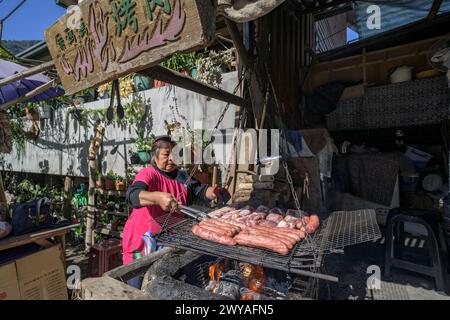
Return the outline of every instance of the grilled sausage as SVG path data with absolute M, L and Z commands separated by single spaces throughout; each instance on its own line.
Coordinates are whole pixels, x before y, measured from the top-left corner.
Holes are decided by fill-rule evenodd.
M 202 221 L 214 224 L 220 226 L 233 229 L 236 233 L 240 232 L 241 230 L 241 228 L 230 223 L 224 221 L 220 219 L 206 219 Z
M 252 228 L 248 228 L 243 231 L 243 233 L 247 233 L 253 235 L 263 236 L 269 238 L 278 240 L 285 244 L 288 249 L 292 249 L 296 242 L 291 239 L 274 233 L 272 234 L 267 234 L 267 232 Z
M 313 233 L 317 230 L 320 225 L 320 220 L 318 216 L 316 215 L 311 215 L 310 218 L 310 220 L 306 227 L 306 231 L 308 234 L 312 234 Z
M 241 232 L 241 233 L 234 237 L 235 242 L 240 245 L 256 247 L 265 249 L 273 251 L 282 255 L 287 255 L 289 251 L 285 244 L 278 240 L 269 238 L 264 236 L 252 235 Z
M 207 230 L 221 234 L 225 235 L 226 236 L 232 237 L 237 233 L 233 231 L 228 229 L 222 228 L 218 226 L 215 225 L 202 222 L 198 225 L 201 227 Z
M 301 235 L 294 233 L 290 232 L 295 229 L 285 228 L 281 228 L 277 227 L 273 228 L 260 226 L 258 225 L 259 226 L 254 226 L 254 228 L 262 230 L 268 233 L 268 234 L 275 233 L 288 237 L 292 239 L 297 242 L 304 238 L 304 232 L 303 234 L 303 238 Z M 286 229 L 288 230 L 283 230 Z
M 226 236 L 206 229 L 197 225 L 196 225 L 191 228 L 193 229 L 192 230 L 193 234 L 201 238 L 214 242 L 225 245 L 229 245 L 231 246 L 236 245 L 236 241 L 231 237 Z
M 216 223 L 210 219 L 209 220 L 205 220 L 201 221 L 199 225 L 202 226 L 202 225 L 206 225 L 211 227 L 225 230 L 229 232 L 233 235 L 234 235 L 240 232 L 240 230 L 238 227 L 230 225 L 223 225 Z

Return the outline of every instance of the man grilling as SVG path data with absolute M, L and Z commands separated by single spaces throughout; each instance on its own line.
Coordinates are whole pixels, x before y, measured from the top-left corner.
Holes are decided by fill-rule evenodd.
M 152 166 L 141 170 L 136 176 L 132 184 L 127 190 L 127 202 L 134 208 L 124 227 L 122 244 L 123 248 L 123 264 L 132 263 L 134 255 L 145 256 L 157 250 L 154 235 L 161 231 L 161 225 L 156 220 L 169 212 L 176 211 L 179 204 L 189 205 L 196 199 L 207 201 L 216 200 L 220 203 L 226 203 L 231 197 L 227 190 L 220 187 L 211 187 L 201 183 L 193 178 L 189 182 L 189 176 L 187 172 L 178 169 L 174 161 L 172 151 L 176 143 L 168 136 L 159 136 L 152 146 Z M 140 289 L 141 279 L 133 279 L 128 283 Z

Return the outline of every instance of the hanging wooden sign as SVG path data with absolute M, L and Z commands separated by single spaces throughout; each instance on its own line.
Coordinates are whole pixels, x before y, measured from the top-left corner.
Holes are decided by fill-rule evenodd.
M 198 50 L 207 46 L 212 40 L 214 36 L 216 19 L 213 1 L 199 0 L 84 0 L 72 11 L 61 18 L 45 32 L 46 41 L 66 94 L 73 94 L 85 89 L 97 86 L 128 74 L 148 68 L 159 63 L 167 57 L 175 53 Z

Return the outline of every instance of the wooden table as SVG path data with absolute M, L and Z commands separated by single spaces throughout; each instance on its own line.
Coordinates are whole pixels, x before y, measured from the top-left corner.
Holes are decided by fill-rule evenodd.
M 79 224 L 72 224 L 64 227 L 52 229 L 47 229 L 41 230 L 36 232 L 14 237 L 8 237 L 0 241 L 0 251 L 13 248 L 32 243 L 35 243 L 45 248 L 55 245 L 50 242 L 46 239 L 54 238 L 57 243 L 60 244 L 63 253 L 65 253 L 65 236 L 71 229 L 79 226 Z M 65 264 L 65 254 L 63 254 L 63 260 Z

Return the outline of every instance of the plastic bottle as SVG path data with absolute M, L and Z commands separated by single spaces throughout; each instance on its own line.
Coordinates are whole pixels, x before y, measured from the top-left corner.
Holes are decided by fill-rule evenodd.
M 133 253 L 133 261 L 137 260 L 142 259 L 142 253 L 140 251 L 136 250 L 134 250 Z

